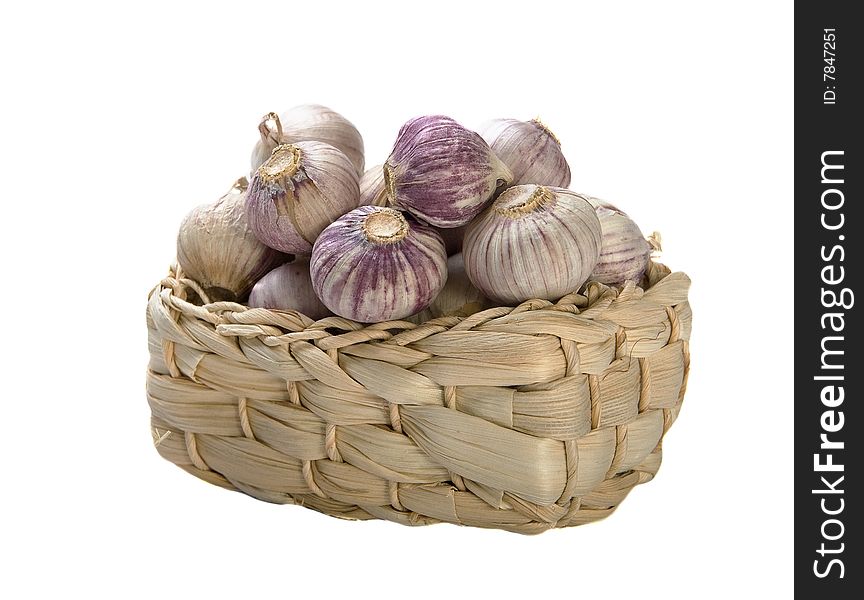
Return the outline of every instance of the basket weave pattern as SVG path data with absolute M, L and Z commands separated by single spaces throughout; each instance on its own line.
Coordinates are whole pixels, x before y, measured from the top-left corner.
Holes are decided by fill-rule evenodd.
M 634 486 L 652 479 L 661 462 L 661 439 L 677 416 L 687 383 L 691 313 L 687 298 L 689 278 L 652 261 L 646 276 L 646 289 L 629 285 L 619 292 L 596 283 L 557 302 L 533 300 L 519 306 L 494 308 L 466 317 L 442 317 L 417 326 L 404 320 L 365 326 L 336 316 L 314 321 L 299 313 L 253 309 L 227 301 L 200 305 L 188 300 L 206 297 L 196 283 L 174 270 L 150 293 L 147 314 L 150 355 L 147 383 L 154 443 L 162 456 L 205 481 L 271 502 L 300 504 L 334 516 L 355 519 L 380 518 L 411 525 L 446 522 L 529 533 L 590 522 L 609 515 Z

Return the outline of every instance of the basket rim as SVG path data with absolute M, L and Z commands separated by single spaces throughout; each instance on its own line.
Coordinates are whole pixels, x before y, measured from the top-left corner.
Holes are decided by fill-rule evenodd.
M 569 314 L 598 323 L 615 322 L 606 315 L 626 303 L 652 303 L 665 308 L 687 301 L 691 279 L 682 271 L 672 271 L 662 263 L 651 258 L 645 279 L 650 285 L 642 287 L 629 280 L 621 289 L 597 282 L 588 282 L 581 292 L 570 292 L 554 302 L 542 299 L 531 299 L 514 306 L 494 306 L 467 316 L 445 316 L 432 318 L 418 323 L 404 319 L 372 323 L 363 323 L 335 315 L 315 320 L 298 311 L 250 307 L 239 302 L 221 301 L 196 304 L 188 300 L 190 290 L 201 298 L 206 298 L 206 294 L 198 283 L 185 275 L 176 263 L 170 266 L 168 275 L 152 288 L 149 295 L 150 303 L 157 299 L 174 311 L 213 324 L 220 334 L 248 337 L 258 326 L 257 334 L 273 336 L 275 327 L 292 333 L 317 332 L 328 335 L 341 335 L 354 332 L 366 332 L 370 340 L 392 338 L 392 334 L 382 335 L 393 330 L 405 333 L 431 327 L 453 330 L 468 330 L 496 319 L 531 311 L 548 310 Z M 335 330 L 342 334 L 329 333 Z

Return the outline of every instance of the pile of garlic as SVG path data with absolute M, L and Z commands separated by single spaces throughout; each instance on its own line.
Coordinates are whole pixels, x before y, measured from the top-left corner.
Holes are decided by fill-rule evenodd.
M 183 220 L 177 240 L 177 260 L 183 272 L 200 284 L 209 301 L 227 300 L 277 310 L 294 310 L 316 320 L 333 314 L 366 323 L 406 319 L 418 321 L 449 315 L 467 316 L 496 304 L 513 305 L 535 297 L 554 301 L 593 280 L 614 286 L 643 279 L 652 248 L 627 214 L 597 198 L 569 191 L 571 173 L 557 137 L 539 120 L 494 119 L 481 128 L 481 135 L 444 116 L 420 116 L 402 125 L 387 161 L 364 172 L 363 140 L 357 128 L 340 114 L 323 106 L 305 104 L 280 115 L 268 112 L 259 125 L 260 139 L 253 149 L 251 180 L 239 179 L 228 194 L 215 203 L 196 208 Z

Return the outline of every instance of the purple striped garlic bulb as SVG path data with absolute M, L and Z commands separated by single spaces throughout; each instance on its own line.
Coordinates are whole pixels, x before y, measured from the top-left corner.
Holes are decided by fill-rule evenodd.
M 316 320 L 321 319 L 331 314 L 318 298 L 314 291 L 311 280 L 308 258 L 298 258 L 294 261 L 283 265 L 269 272 L 254 285 L 250 294 L 248 303 L 249 307 L 256 307 L 280 310 L 293 310 L 303 314 L 312 319 Z
M 494 152 L 507 166 L 513 174 L 513 185 L 532 184 L 565 188 L 569 186 L 571 179 L 570 168 L 562 152 L 560 141 L 549 128 L 538 119 L 527 121 L 521 121 L 514 119 L 496 119 L 488 122 L 481 128 L 481 133 Z
M 375 206 L 361 206 L 342 216 L 324 230 L 316 241 L 311 257 L 310 270 L 315 292 L 327 308 L 337 315 L 364 323 L 372 323 L 405 318 L 426 308 L 441 290 L 447 279 L 447 258 L 443 242 L 433 227 L 421 223 L 395 209 Z
M 237 180 L 231 189 L 215 203 L 198 206 L 186 215 L 180 227 L 177 239 L 177 259 L 182 272 L 201 286 L 211 301 L 239 301 L 247 294 L 257 280 L 270 270 L 291 258 L 264 245 L 256 238 L 247 221 L 244 208 L 247 192 L 247 181 L 245 177 Z
M 504 303 L 519 303 L 534 298 L 556 300 L 568 293 L 577 291 L 588 278 L 598 260 L 601 244 L 601 228 L 593 207 L 584 197 L 566 189 L 533 185 L 521 185 L 510 188 L 500 195 L 491 206 L 469 225 L 465 238 L 463 250 L 465 270 L 472 283 L 489 298 Z
M 424 116 L 410 120 L 402 126 L 392 151 L 383 168 L 385 185 L 392 206 L 404 209 L 426 222 L 438 227 L 449 228 L 465 225 L 481 212 L 498 188 L 511 182 L 512 176 L 509 170 L 492 151 L 481 136 L 445 116 Z
M 602 240 L 599 260 L 589 279 L 608 285 L 620 286 L 628 281 L 641 282 L 650 258 L 652 247 L 643 235 L 637 224 L 624 212 L 612 205 L 596 198 L 585 197 L 594 206 L 601 226 Z
M 280 251 L 303 255 L 310 254 L 316 238 L 324 228 L 340 216 L 358 206 L 359 200 L 358 175 L 345 155 L 335 147 L 321 142 L 308 141 L 277 146 L 270 157 L 258 169 L 251 183 L 246 204 L 246 212 L 250 226 L 261 242 Z
M 364 172 L 364 143 L 361 135 L 355 126 L 342 115 L 324 106 L 318 105 L 300 105 L 292 108 L 280 116 L 272 112 L 262 117 L 259 127 L 260 138 L 253 150 L 251 160 L 251 177 L 270 156 L 275 146 L 304 141 L 317 141 L 326 143 L 337 148 L 345 154 L 354 166 L 359 177 Z

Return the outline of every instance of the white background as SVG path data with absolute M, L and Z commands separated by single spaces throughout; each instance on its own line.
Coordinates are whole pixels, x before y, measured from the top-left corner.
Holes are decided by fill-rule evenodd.
M 791 3 L 497 2 L 485 9 L 464 1 L 421 4 L 297 2 L 212 4 L 21 4 L 3 9 L 0 144 L 3 186 L 2 480 L 0 597 L 88 597 L 385 597 L 643 598 L 787 597 L 791 595 L 792 485 L 792 26 Z M 561 138 L 573 172 L 572 188 L 608 199 L 631 213 L 646 231 L 661 230 L 665 244 L 664 262 L 691 275 L 694 318 L 691 382 L 680 418 L 664 442 L 664 463 L 655 481 L 636 489 L 613 516 L 599 523 L 531 537 L 445 525 L 411 529 L 384 522 L 344 522 L 296 507 L 270 505 L 207 485 L 160 459 L 152 446 L 144 388 L 146 362 L 145 296 L 172 262 L 177 224 L 192 206 L 214 200 L 246 169 L 260 114 L 306 102 L 325 103 L 352 119 L 365 136 L 368 166 L 385 160 L 400 124 L 413 115 L 443 112 L 472 127 L 491 117 L 543 118 Z

